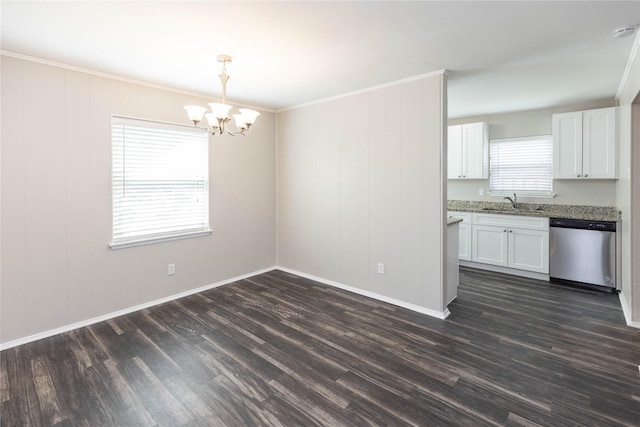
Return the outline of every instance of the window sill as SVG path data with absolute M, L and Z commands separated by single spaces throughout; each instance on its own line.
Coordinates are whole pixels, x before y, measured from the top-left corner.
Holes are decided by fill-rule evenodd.
M 149 238 L 137 240 L 130 240 L 119 242 L 112 242 L 108 244 L 111 249 L 122 249 L 132 247 L 148 245 L 184 239 L 200 237 L 206 236 L 211 234 L 213 230 L 203 230 L 205 231 L 192 232 L 181 234 L 153 238 Z
M 557 193 L 529 193 L 519 192 L 515 191 L 516 195 L 517 195 L 518 199 L 535 198 L 555 198 Z M 492 197 L 505 197 L 507 196 L 512 197 L 514 193 L 513 191 L 511 192 L 489 192 L 488 195 Z

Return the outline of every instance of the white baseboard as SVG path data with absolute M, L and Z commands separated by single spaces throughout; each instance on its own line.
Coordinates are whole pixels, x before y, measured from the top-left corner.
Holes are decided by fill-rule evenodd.
M 137 305 L 113 312 L 78 322 L 53 329 L 3 343 L 0 343 L 0 351 L 56 335 L 124 315 L 147 308 L 211 289 L 274 270 L 277 267 L 271 267 L 256 271 L 197 288 L 186 291 L 159 299 Z
M 625 319 L 627 326 L 628 326 L 640 329 L 640 322 L 632 320 L 630 310 L 623 292 L 621 292 L 617 295 L 619 296 L 620 303 Z
M 277 266 L 275 269 L 300 276 L 312 280 L 334 287 L 367 297 L 414 311 L 423 314 L 440 319 L 445 319 L 451 314 L 447 308 L 442 312 L 430 309 L 417 305 L 409 303 L 365 290 L 340 283 L 298 271 L 281 266 Z

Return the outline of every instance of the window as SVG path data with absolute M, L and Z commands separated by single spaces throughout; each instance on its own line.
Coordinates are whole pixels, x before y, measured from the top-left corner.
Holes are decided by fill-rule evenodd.
M 552 139 L 550 135 L 542 136 L 490 140 L 490 192 L 498 194 L 503 194 L 515 192 L 533 196 L 552 196 L 552 174 L 553 168 Z
M 111 247 L 116 248 L 176 239 L 209 233 L 208 192 L 208 135 L 199 130 L 183 126 L 112 116 L 112 176 L 113 230 Z

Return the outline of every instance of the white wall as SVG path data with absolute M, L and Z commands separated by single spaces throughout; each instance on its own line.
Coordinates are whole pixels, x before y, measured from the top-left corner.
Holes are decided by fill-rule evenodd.
M 211 236 L 111 251 L 106 244 L 111 240 L 110 117 L 115 114 L 178 123 L 189 123 L 182 106 L 195 103 L 203 105 L 209 100 L 10 57 L 2 56 L 1 210 L 0 343 L 8 342 L 262 269 L 275 265 L 275 116 L 265 112 L 246 137 L 211 137 L 210 142 L 211 222 L 214 231 Z M 167 276 L 167 263 L 176 263 L 176 276 Z
M 446 232 L 446 184 L 443 180 L 443 132 L 446 127 L 446 81 L 443 73 L 416 80 L 278 113 L 278 265 L 441 313 L 444 309 L 442 290 Z M 385 275 L 377 274 L 376 267 L 379 262 L 385 263 Z
M 613 101 L 608 103 L 600 102 L 569 107 L 544 109 L 501 114 L 489 115 L 450 120 L 449 125 L 483 121 L 489 123 L 489 139 L 544 135 L 551 135 L 552 129 L 552 114 L 571 111 L 576 111 L 613 106 Z M 552 198 L 530 198 L 518 197 L 521 201 L 531 203 L 540 203 L 605 206 L 616 206 L 616 180 L 553 180 L 553 187 L 556 197 Z M 485 180 L 448 180 L 448 199 L 455 200 L 502 201 L 502 197 L 489 196 L 489 179 Z M 479 191 L 482 187 L 485 191 L 485 196 L 480 196 Z
M 620 178 L 617 183 L 618 205 L 622 211 L 622 301 L 631 320 L 635 322 L 640 322 L 640 265 L 638 261 L 640 254 L 640 122 L 640 107 L 638 107 L 638 96 L 640 92 L 640 60 L 638 53 L 640 35 L 637 35 L 632 54 L 633 61 L 630 65 L 619 99 L 620 107 L 620 134 L 619 138 L 620 150 Z

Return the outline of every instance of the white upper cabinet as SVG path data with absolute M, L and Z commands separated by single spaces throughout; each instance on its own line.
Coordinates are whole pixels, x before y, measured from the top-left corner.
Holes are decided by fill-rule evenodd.
M 462 151 L 462 125 L 457 125 L 455 126 L 448 126 L 448 162 L 447 175 L 448 179 L 458 179 L 462 178 L 462 160 L 463 156 Z
M 488 124 L 483 122 L 465 124 L 450 126 L 448 128 L 448 179 L 488 179 Z
M 617 134 L 616 107 L 559 114 L 553 115 L 552 125 L 554 152 L 554 179 L 617 179 Z
M 617 151 L 617 132 L 616 107 L 611 108 L 583 111 L 583 177 L 594 179 L 618 179 Z
M 582 177 L 582 112 L 571 112 L 573 113 L 554 114 L 552 120 L 553 150 L 553 175 L 554 179 L 573 179 Z

